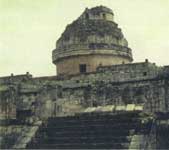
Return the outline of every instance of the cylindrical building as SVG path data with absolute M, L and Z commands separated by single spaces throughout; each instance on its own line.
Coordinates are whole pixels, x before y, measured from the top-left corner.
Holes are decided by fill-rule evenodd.
M 81 73 L 92 72 L 96 71 L 96 68 L 101 65 L 105 66 L 124 63 L 128 63 L 132 62 L 132 53 L 130 48 L 128 48 L 128 43 L 117 24 L 114 21 L 114 15 L 111 9 L 103 6 L 98 6 L 100 7 L 95 7 L 90 9 L 86 9 L 84 12 L 79 18 L 69 25 L 68 25 L 63 33 L 56 43 L 56 48 L 57 49 L 53 50 L 52 56 L 53 62 L 56 66 L 58 75 L 64 74 L 69 75 Z

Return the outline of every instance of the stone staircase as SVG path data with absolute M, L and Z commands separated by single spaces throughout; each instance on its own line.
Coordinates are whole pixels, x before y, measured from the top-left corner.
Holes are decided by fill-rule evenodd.
M 47 122 L 40 127 L 32 141 L 28 143 L 26 148 L 31 149 L 127 149 L 131 148 L 131 142 L 134 135 L 148 135 L 150 123 L 142 123 L 142 119 L 139 117 L 139 113 L 135 112 L 128 112 L 115 114 L 109 113 L 105 113 L 88 113 L 80 114 L 73 116 L 61 117 L 49 118 Z M 137 145 L 139 144 L 134 144 Z

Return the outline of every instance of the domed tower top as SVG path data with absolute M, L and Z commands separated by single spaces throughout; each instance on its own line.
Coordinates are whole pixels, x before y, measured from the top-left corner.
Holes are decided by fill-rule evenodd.
M 112 10 L 104 6 L 98 6 L 90 9 L 86 8 L 85 12 L 82 14 L 80 18 L 83 19 L 88 19 L 93 20 L 91 19 L 96 20 L 101 20 L 114 21 L 114 15 Z
M 52 59 L 53 57 L 53 62 L 57 67 L 57 74 L 75 74 L 80 73 L 91 72 L 96 71 L 96 68 L 100 65 L 104 66 L 132 62 L 132 55 L 131 50 L 128 46 L 127 40 L 125 39 L 121 30 L 118 26 L 114 21 L 114 15 L 112 10 L 103 6 L 99 6 L 89 9 L 87 7 L 80 17 L 72 23 L 68 25 L 63 33 L 56 43 L 56 48 L 53 52 Z

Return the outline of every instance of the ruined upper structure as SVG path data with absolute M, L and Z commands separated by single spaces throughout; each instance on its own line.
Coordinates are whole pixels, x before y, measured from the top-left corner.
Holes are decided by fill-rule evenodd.
M 118 26 L 114 21 L 114 15 L 111 9 L 103 6 L 99 6 L 90 9 L 86 8 L 86 9 L 80 17 L 72 23 L 68 25 L 63 33 L 56 43 L 56 48 L 53 52 L 53 62 L 57 67 L 57 74 L 59 75 L 64 74 L 68 75 L 96 71 L 97 66 L 108 66 L 116 64 L 127 63 L 132 62 L 132 54 L 131 50 L 128 46 L 127 40 L 125 39 L 121 30 Z
M 33 149 L 96 149 L 100 148 L 107 149 L 169 149 L 169 70 L 169 66 L 158 67 L 155 63 L 150 63 L 147 58 L 144 62 L 130 63 L 132 59 L 131 51 L 121 31 L 113 20 L 113 12 L 105 7 L 101 6 L 90 9 L 86 9 L 84 13 L 75 21 L 67 27 L 65 31 L 57 42 L 56 48 L 53 52 L 53 61 L 57 66 L 58 74 L 67 74 L 62 76 L 51 76 L 33 77 L 28 71 L 26 74 L 18 75 L 10 74 L 12 76 L 0 77 L 0 149 L 24 149 L 26 148 Z M 85 72 L 90 72 L 92 73 L 82 74 Z

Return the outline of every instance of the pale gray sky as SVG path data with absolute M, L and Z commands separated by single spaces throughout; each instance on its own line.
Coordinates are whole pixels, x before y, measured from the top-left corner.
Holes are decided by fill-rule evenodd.
M 90 8 L 99 5 L 104 5 L 112 9 L 115 15 L 115 20 L 119 25 L 129 43 L 130 48 L 132 48 L 133 52 L 134 62 L 143 61 L 147 58 L 152 62 L 156 62 L 157 65 L 168 65 L 169 63 L 169 0 L 0 0 L 0 76 L 10 75 L 10 73 L 18 74 L 22 74 L 28 71 L 35 76 L 55 75 L 55 67 L 52 63 L 51 53 L 55 46 L 56 41 L 64 30 L 67 24 L 69 24 L 79 16 L 83 12 L 86 7 Z

